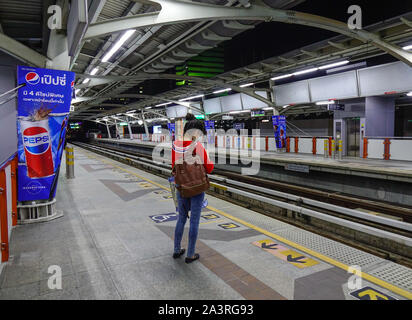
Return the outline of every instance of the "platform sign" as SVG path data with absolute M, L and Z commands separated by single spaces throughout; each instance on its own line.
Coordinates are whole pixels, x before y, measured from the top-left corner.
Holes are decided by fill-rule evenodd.
M 319 263 L 315 260 L 305 256 L 289 248 L 279 244 L 269 239 L 258 241 L 251 243 L 254 245 L 281 259 L 282 260 L 287 262 L 301 269 L 313 266 Z
M 276 115 L 278 116 L 272 116 L 272 118 L 274 133 L 276 143 L 276 147 L 279 149 L 286 148 L 286 117 L 281 115 Z
M 358 290 L 350 293 L 352 296 L 360 300 L 397 300 L 395 298 L 381 292 L 371 287 L 365 287 L 363 288 Z
M 48 200 L 53 199 L 55 195 L 61 159 L 63 152 L 71 100 L 73 93 L 75 73 L 66 71 L 17 66 L 17 77 L 18 85 L 27 84 L 18 90 L 18 119 L 17 124 L 18 146 L 18 201 Z

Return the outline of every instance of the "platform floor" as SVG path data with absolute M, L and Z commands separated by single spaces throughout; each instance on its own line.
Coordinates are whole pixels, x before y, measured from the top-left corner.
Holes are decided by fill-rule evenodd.
M 412 270 L 246 209 L 208 195 L 209 206 L 202 214 L 197 250 L 200 254 L 200 260 L 186 265 L 183 258 L 174 260 L 171 256 L 173 248 L 172 240 L 176 218 L 167 180 L 85 150 L 75 146 L 75 179 L 67 180 L 62 167 L 58 189 L 57 203 L 64 216 L 50 222 L 20 226 L 13 230 L 10 247 L 11 258 L 0 275 L 0 299 L 192 299 L 197 300 L 220 299 L 337 299 L 412 299 Z M 359 289 L 348 289 L 347 266 L 359 265 L 365 274 Z M 62 268 L 62 290 L 48 288 L 49 269 L 53 264 Z
M 297 153 L 282 153 L 261 151 L 260 158 L 275 161 L 289 163 L 324 167 L 334 169 L 341 169 L 349 171 L 357 171 L 391 175 L 412 178 L 412 161 L 385 160 L 373 159 L 366 159 L 354 157 L 343 157 L 342 160 L 329 158 L 325 158 L 321 155 L 317 155 Z M 139 140 L 121 139 L 97 139 L 103 141 L 118 142 L 123 143 L 140 144 L 154 146 L 158 144 L 154 142 L 143 142 Z

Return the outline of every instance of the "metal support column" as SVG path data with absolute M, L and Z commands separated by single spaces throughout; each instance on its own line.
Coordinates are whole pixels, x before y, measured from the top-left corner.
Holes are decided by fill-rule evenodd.
M 67 179 L 71 179 L 75 178 L 74 175 L 74 151 L 73 147 L 66 147 L 66 177 Z
M 111 140 L 111 135 L 109 126 L 107 120 L 106 122 L 106 126 L 109 140 L 110 138 Z
M 145 118 L 143 108 L 141 112 L 142 114 L 142 118 L 145 130 L 145 133 L 147 137 L 149 136 L 149 132 Z
M 342 140 L 339 140 L 338 143 L 338 159 L 341 160 L 342 160 L 342 156 L 343 148 L 342 149 L 343 144 Z
M 133 139 L 133 135 L 131 127 L 129 120 L 127 120 L 128 127 L 129 133 L 129 137 L 132 141 Z

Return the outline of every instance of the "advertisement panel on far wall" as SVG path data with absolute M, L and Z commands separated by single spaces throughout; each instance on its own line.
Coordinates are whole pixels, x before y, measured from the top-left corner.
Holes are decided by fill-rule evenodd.
M 213 144 L 214 142 L 214 137 L 215 121 L 213 120 L 207 120 L 203 123 L 205 123 L 205 127 L 207 134 L 207 143 L 209 144 Z
M 75 73 L 66 71 L 17 66 L 17 77 L 18 85 L 27 84 L 18 90 L 18 117 L 17 121 L 18 147 L 18 201 L 48 200 L 53 199 L 55 195 L 61 159 L 63 152 L 69 113 L 75 77 Z
M 174 140 L 175 142 L 176 132 L 175 123 L 168 123 L 168 127 L 170 136 L 173 142 Z
M 281 149 L 286 147 L 286 117 L 282 115 L 277 115 L 279 116 L 272 116 L 275 140 L 276 144 L 276 148 Z

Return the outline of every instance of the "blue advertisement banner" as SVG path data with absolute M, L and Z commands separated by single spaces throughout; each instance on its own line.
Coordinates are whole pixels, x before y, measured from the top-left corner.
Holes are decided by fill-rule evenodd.
M 48 200 L 55 197 L 57 182 L 61 159 L 65 143 L 66 132 L 75 77 L 74 72 L 18 66 L 17 71 L 18 85 L 27 84 L 18 90 L 18 117 L 17 121 L 18 147 L 18 201 Z
M 272 116 L 273 127 L 274 129 L 274 134 L 276 143 L 276 147 L 280 149 L 286 147 L 286 117 L 281 115 L 277 116 Z
M 207 133 L 207 140 L 208 144 L 213 144 L 214 142 L 214 137 L 215 121 L 213 120 L 207 120 L 203 123 L 205 124 L 205 128 Z
M 175 127 L 175 123 L 168 123 L 168 127 L 170 135 L 172 139 L 172 141 L 175 141 L 176 131 Z

